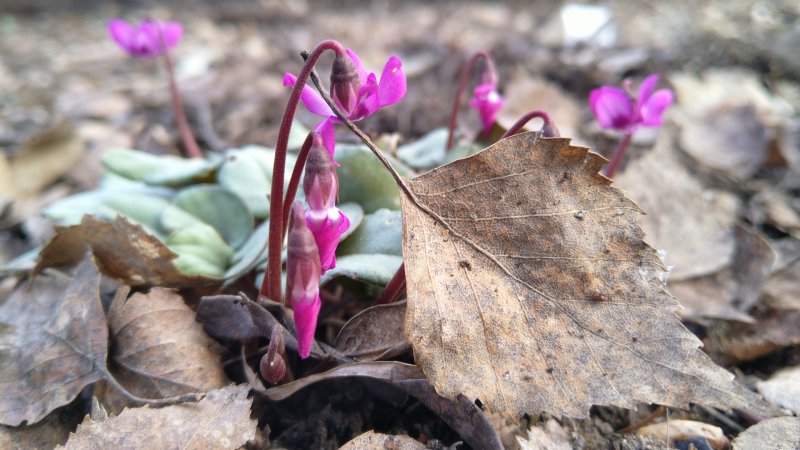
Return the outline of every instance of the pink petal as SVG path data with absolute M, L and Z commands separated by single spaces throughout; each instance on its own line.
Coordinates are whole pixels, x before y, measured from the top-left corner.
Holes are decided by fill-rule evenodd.
M 297 335 L 300 359 L 305 359 L 309 356 L 311 347 L 314 340 L 314 336 L 321 304 L 318 287 L 313 294 L 313 297 L 303 297 L 299 299 L 292 299 L 292 308 L 294 311 L 294 318 Z
M 323 140 L 323 144 L 330 154 L 332 158 L 334 157 L 335 147 L 335 132 L 334 123 L 339 120 L 330 117 L 320 122 L 316 125 L 315 130 L 321 134 Z
M 480 115 L 484 131 L 487 132 L 492 128 L 496 120 L 497 114 L 503 105 L 503 99 L 496 90 L 494 84 L 489 83 L 485 83 L 477 86 L 474 90 L 473 96 L 469 103 L 471 107 L 477 110 Z
M 384 67 L 378 86 L 377 94 L 379 107 L 387 106 L 399 102 L 405 96 L 407 88 L 406 81 L 406 76 L 402 68 L 402 62 L 400 58 L 393 55 L 389 59 Z
M 640 112 L 643 126 L 660 126 L 662 123 L 662 117 L 667 107 L 668 107 L 674 102 L 674 95 L 672 91 L 668 89 L 661 89 L 652 94 L 645 103 L 641 105 Z
M 604 128 L 625 131 L 634 124 L 634 115 L 633 106 L 629 98 L 623 90 L 615 87 L 607 86 L 603 86 L 591 91 L 589 103 L 597 121 Z
M 355 52 L 348 48 L 346 52 L 351 59 L 359 75 L 360 81 L 362 85 L 365 83 L 368 75 L 366 70 L 363 66 L 359 57 Z
M 324 217 L 319 217 L 310 210 L 306 210 L 306 224 L 313 234 L 319 250 L 322 272 L 329 270 L 335 267 L 335 252 L 340 240 L 342 234 L 350 228 L 350 220 L 337 208 L 331 208 Z
M 300 99 L 301 101 L 311 113 L 326 117 L 334 116 L 333 112 L 321 96 L 306 84 L 303 88 Z M 297 77 L 290 73 L 286 73 L 283 80 L 283 85 L 285 86 L 294 87 L 297 80 Z
M 637 98 L 638 104 L 642 104 L 646 103 L 652 92 L 659 80 L 659 76 L 656 74 L 651 74 L 643 80 L 640 86 L 639 90 L 639 94 Z
M 182 27 L 179 23 L 172 21 L 168 21 L 161 24 L 161 30 L 168 49 L 174 47 L 181 40 L 183 31 Z
M 117 19 L 109 21 L 107 28 L 112 38 L 121 48 L 127 52 L 131 52 L 131 47 L 130 47 L 135 31 L 133 27 L 125 21 Z
M 378 98 L 378 90 L 379 88 L 376 75 L 374 73 L 370 73 L 367 77 L 366 82 L 361 87 L 358 95 L 359 99 L 356 107 L 351 114 L 349 118 L 353 121 L 358 121 L 372 114 L 380 108 Z

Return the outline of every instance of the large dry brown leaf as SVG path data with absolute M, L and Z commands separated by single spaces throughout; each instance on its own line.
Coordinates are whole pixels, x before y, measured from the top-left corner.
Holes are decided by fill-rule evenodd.
M 132 286 L 151 285 L 170 287 L 192 286 L 209 282 L 207 278 L 184 275 L 171 263 L 177 256 L 159 240 L 146 232 L 140 225 L 134 224 L 119 215 L 113 223 L 104 222 L 94 216 L 86 215 L 79 225 L 57 228 L 57 234 L 40 253 L 40 261 L 33 272 L 49 267 L 75 264 L 82 259 L 87 246 L 91 248 L 101 270 L 106 274 Z
M 406 310 L 406 301 L 383 305 L 379 305 L 368 308 L 354 316 L 346 323 L 337 336 L 334 347 L 346 356 L 358 361 L 372 361 L 394 357 L 406 352 L 408 348 L 403 327 Z
M 401 450 L 424 450 L 428 448 L 420 442 L 408 436 L 383 434 L 369 431 L 360 435 L 341 446 L 338 450 L 380 450 L 384 449 Z
M 427 173 L 406 183 L 418 203 L 403 195 L 404 249 L 408 289 L 406 329 L 417 362 L 440 394 L 454 399 L 460 393 L 510 417 L 543 411 L 558 415 L 584 417 L 592 404 L 632 407 L 639 401 L 684 407 L 691 402 L 771 413 L 773 409 L 746 388 L 732 382 L 733 376 L 715 364 L 698 348 L 702 343 L 682 325 L 674 312 L 679 304 L 664 291 L 663 267 L 655 251 L 642 241 L 643 234 L 636 223 L 641 210 L 597 172 L 606 160 L 584 148 L 569 146 L 569 139 L 540 139 L 537 134 L 527 132 L 502 141 L 478 154 Z
M 49 450 L 66 442 L 71 428 L 77 425 L 77 420 L 73 421 L 72 425 L 65 423 L 62 419 L 62 414 L 55 413 L 48 416 L 40 422 L 33 425 L 22 427 L 12 427 L 0 426 L 0 448 L 4 449 Z
M 232 385 L 225 388 L 208 392 L 204 399 L 198 403 L 180 404 L 153 410 L 148 406 L 124 410 L 119 416 L 109 417 L 102 421 L 93 421 L 89 415 L 70 437 L 65 446 L 57 448 L 74 449 L 105 449 L 120 448 L 120 444 L 127 448 L 233 449 L 241 447 L 249 440 L 254 440 L 257 422 L 249 418 L 252 399 L 246 399 L 249 389 L 245 386 Z
M 72 278 L 57 274 L 37 276 L 29 286 L 21 286 L 0 308 L 0 423 L 15 426 L 25 422 L 32 424 L 42 419 L 52 410 L 73 400 L 85 386 L 104 377 L 108 332 L 99 295 L 100 276 L 91 258 L 86 258 L 77 268 Z
M 195 315 L 176 291 L 162 288 L 153 288 L 147 294 L 137 293 L 127 299 L 128 288 L 119 291 L 109 310 L 108 322 L 113 342 L 111 357 L 113 363 L 110 367 L 115 376 L 131 393 L 144 398 L 163 398 L 220 388 L 230 384 L 222 368 L 221 358 L 214 341 L 205 334 L 201 324 L 195 321 Z M 116 414 L 131 403 L 117 393 L 118 401 L 108 402 L 117 391 L 112 389 L 105 398 L 112 414 Z
M 749 428 L 738 436 L 733 443 L 733 450 L 797 450 L 800 446 L 800 418 L 794 417 L 781 417 L 763 421 Z

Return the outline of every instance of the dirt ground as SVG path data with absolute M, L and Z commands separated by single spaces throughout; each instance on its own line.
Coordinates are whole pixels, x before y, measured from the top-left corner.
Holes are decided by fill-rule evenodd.
M 576 24 L 565 19 L 565 1 L 549 0 L 532 2 L 250 1 L 98 1 L 0 0 L 0 155 L 12 159 L 28 141 L 57 126 L 70 127 L 84 144 L 78 157 L 56 156 L 42 164 L 41 179 L 14 202 L 0 195 L 0 265 L 51 239 L 53 230 L 37 211 L 58 198 L 95 187 L 103 168 L 99 158 L 111 147 L 134 148 L 157 154 L 178 153 L 180 138 L 174 126 L 163 69 L 157 61 L 129 59 L 106 35 L 109 18 L 177 20 L 184 25 L 184 38 L 172 55 L 190 120 L 202 147 L 217 151 L 252 144 L 273 146 L 289 90 L 281 85 L 284 72 L 297 72 L 303 63 L 298 53 L 325 39 L 335 39 L 357 51 L 365 65 L 377 71 L 392 53 L 401 56 L 408 79 L 408 97 L 361 123 L 368 134 L 396 133 L 402 144 L 447 124 L 460 69 L 474 50 L 487 50 L 495 60 L 506 105 L 498 121 L 506 127 L 531 108 L 548 109 L 564 135 L 607 156 L 613 151 L 619 136 L 598 128 L 587 103 L 590 90 L 604 84 L 619 85 L 623 78 L 659 73 L 678 98 L 661 132 L 645 131 L 635 139 L 627 168 L 662 170 L 663 164 L 647 165 L 654 148 L 668 147 L 676 172 L 640 173 L 624 169 L 616 181 L 654 218 L 644 227 L 656 247 L 667 251 L 666 264 L 675 264 L 670 289 L 684 306 L 683 322 L 705 342 L 707 352 L 752 389 L 781 369 L 800 365 L 797 294 L 800 290 L 800 115 L 800 7 L 796 1 L 611 1 L 603 3 L 611 19 L 586 41 L 576 42 Z M 320 383 L 285 402 L 255 401 L 259 424 L 275 448 L 335 448 L 367 430 L 410 435 L 435 448 L 452 448 L 459 436 L 426 407 L 363 381 L 349 380 Z M 670 449 L 663 439 L 617 433 L 655 410 L 657 405 L 642 405 L 636 410 L 594 406 L 591 419 L 558 419 L 548 436 L 561 436 L 561 448 Z M 668 410 L 669 419 L 685 418 L 719 426 L 728 437 L 735 437 L 757 419 L 698 406 L 688 411 Z M 491 417 L 506 446 L 519 446 L 513 436 L 531 427 L 542 429 L 551 417 L 544 415 L 513 424 Z M 746 263 L 760 260 L 756 248 L 737 229 L 743 226 L 766 244 L 775 256 L 754 269 Z M 86 409 L 87 394 L 61 412 L 62 422 L 76 425 Z M 460 124 L 463 135 L 474 135 L 480 125 L 475 114 L 463 107 Z M 4 301 L 16 281 L 0 281 L 0 301 Z M 314 118 L 302 111 L 298 118 L 310 127 Z M 688 242 L 702 242 L 707 248 L 688 248 Z M 709 202 L 687 207 L 697 197 Z M 341 141 L 356 139 L 340 130 Z M 680 177 L 681 189 L 668 188 Z M 713 448 L 697 440 L 695 448 Z M 327 74 L 326 60 L 317 70 Z M 245 376 L 232 370 L 231 379 Z

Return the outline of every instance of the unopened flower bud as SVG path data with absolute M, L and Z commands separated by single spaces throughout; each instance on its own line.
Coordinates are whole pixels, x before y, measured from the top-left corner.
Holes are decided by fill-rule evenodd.
M 269 383 L 276 384 L 283 380 L 286 374 L 287 369 L 285 359 L 284 361 L 285 348 L 282 328 L 275 326 L 273 330 L 270 340 L 267 353 L 262 358 L 259 367 L 262 375 Z
M 333 62 L 331 74 L 331 95 L 337 107 L 344 114 L 349 116 L 356 107 L 358 100 L 358 96 L 361 85 L 359 74 L 354 63 L 348 54 L 344 53 L 335 57 Z
M 555 124 L 556 123 L 550 122 L 545 122 L 541 129 L 543 137 L 560 137 L 560 133 L 558 129 Z
M 323 272 L 335 267 L 335 252 L 342 234 L 351 226 L 349 220 L 335 205 L 338 194 L 338 179 L 335 168 L 335 164 L 330 154 L 322 144 L 322 139 L 316 134 L 308 155 L 303 183 L 303 188 L 308 206 L 305 213 L 306 223 L 315 238 L 321 260 L 321 267 Z
M 321 303 L 319 292 L 319 287 L 321 272 L 319 251 L 314 236 L 307 226 L 303 211 L 303 207 L 301 201 L 296 201 L 292 206 L 288 231 L 286 283 L 286 291 L 293 309 L 300 357 L 304 359 L 308 357 L 313 340 Z

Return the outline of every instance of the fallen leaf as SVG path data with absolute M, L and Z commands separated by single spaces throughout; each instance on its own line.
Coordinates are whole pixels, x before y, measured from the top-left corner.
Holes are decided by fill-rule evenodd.
M 790 238 L 775 242 L 775 246 L 779 253 L 779 258 L 774 272 L 763 288 L 764 297 L 763 302 L 776 310 L 800 310 L 800 298 L 797 294 L 797 288 L 800 284 L 800 240 Z
M 341 446 L 338 450 L 381 450 L 385 449 L 400 450 L 424 450 L 428 448 L 420 442 L 408 436 L 383 434 L 369 431 L 360 435 Z
M 66 442 L 70 432 L 71 426 L 63 421 L 60 413 L 49 414 L 44 420 L 33 425 L 21 427 L 8 427 L 0 425 L 0 448 L 6 449 L 49 450 Z M 73 422 L 72 426 L 77 425 Z
M 80 160 L 84 153 L 84 146 L 82 141 L 73 131 L 70 125 L 65 122 L 45 132 L 34 136 L 24 143 L 20 151 L 16 154 L 11 162 L 11 167 L 13 194 L 14 198 L 21 198 L 33 196 L 68 172 Z
M 420 367 L 439 393 L 451 399 L 462 393 L 509 417 L 542 412 L 585 418 L 591 404 L 633 407 L 638 401 L 685 407 L 691 402 L 771 413 L 774 409 L 745 388 L 732 382 L 733 376 L 716 365 L 699 349 L 701 342 L 682 325 L 675 314 L 678 303 L 666 293 L 663 282 L 664 269 L 655 251 L 642 241 L 643 234 L 636 223 L 641 210 L 597 172 L 606 160 L 584 148 L 570 146 L 567 138 L 546 139 L 532 132 L 510 137 L 473 156 L 439 168 L 406 182 L 414 200 L 402 195 L 405 264 L 408 290 L 406 332 Z
M 800 446 L 800 418 L 794 417 L 780 417 L 763 421 L 749 428 L 739 435 L 734 441 L 732 446 L 733 450 L 797 450 Z
M 232 449 L 244 446 L 247 441 L 255 438 L 257 421 L 249 418 L 252 400 L 247 398 L 249 389 L 245 386 L 231 385 L 225 388 L 208 392 L 201 402 L 175 405 L 156 409 L 148 407 L 125 409 L 120 415 L 109 417 L 102 421 L 96 421 L 87 416 L 63 447 L 56 447 L 66 449 L 91 449 L 118 448 L 121 444 L 126 448 Z
M 353 316 L 344 326 L 339 333 L 333 346 L 343 354 L 357 361 L 372 361 L 394 357 L 406 352 L 410 348 L 406 341 L 403 327 L 406 310 L 406 301 L 383 305 L 379 305 L 368 308 Z
M 677 281 L 712 273 L 726 266 L 733 256 L 735 249 L 734 227 L 736 223 L 739 202 L 735 196 L 727 192 L 704 188 L 680 161 L 669 133 L 661 133 L 655 147 L 644 156 L 631 162 L 622 173 L 615 177 L 615 186 L 625 190 L 627 195 L 648 213 L 638 221 L 646 235 L 645 240 L 657 249 L 666 251 L 666 261 L 671 267 L 670 280 Z M 652 178 L 655 174 L 668 182 L 654 183 Z
M 72 278 L 57 274 L 36 276 L 29 285 L 20 286 L 0 308 L 0 401 L 0 423 L 13 426 L 36 423 L 56 408 L 72 401 L 86 386 L 104 378 L 108 333 L 99 295 L 100 275 L 91 258 L 86 258 L 76 269 Z
M 127 299 L 128 288 L 120 289 L 109 309 L 108 322 L 113 344 L 111 355 L 111 369 L 117 379 L 130 392 L 142 398 L 163 398 L 221 388 L 229 384 L 222 367 L 221 358 L 215 342 L 206 335 L 199 323 L 195 321 L 195 314 L 184 302 L 180 294 L 173 290 L 155 287 L 147 293 L 136 293 Z M 117 414 L 131 403 L 119 394 L 119 400 L 108 406 L 111 414 Z
M 800 310 L 771 310 L 756 316 L 756 323 L 729 322 L 721 321 L 709 329 L 709 337 L 713 344 L 714 351 L 723 355 L 722 360 L 724 364 L 734 364 L 753 360 L 790 346 L 800 344 L 800 329 L 797 325 L 800 321 Z
M 769 401 L 777 406 L 791 410 L 796 414 L 800 414 L 800 366 L 795 366 L 780 370 L 772 375 L 768 380 L 757 382 L 756 386 L 759 392 Z
M 39 262 L 34 270 L 36 274 L 44 268 L 74 264 L 81 260 L 87 246 L 90 247 L 103 273 L 131 286 L 152 285 L 167 287 L 193 286 L 210 282 L 208 278 L 183 275 L 171 262 L 178 256 L 156 238 L 146 233 L 140 225 L 133 224 L 123 217 L 119 216 L 110 224 L 87 214 L 79 225 L 57 228 L 55 237 L 41 250 Z
M 573 448 L 568 433 L 562 428 L 558 422 L 553 419 L 549 419 L 543 425 L 543 427 L 537 426 L 533 426 L 527 430 L 527 438 L 516 437 L 521 450 L 570 450 Z
M 688 420 L 670 420 L 660 423 L 647 425 L 639 428 L 635 433 L 640 436 L 651 437 L 660 441 L 666 442 L 669 446 L 680 448 L 688 448 L 689 443 L 698 441 L 705 443 L 715 450 L 721 450 L 729 448 L 730 442 L 725 435 L 722 429 L 716 426 L 700 422 Z
M 753 318 L 747 313 L 759 299 L 763 287 L 771 275 L 777 256 L 767 241 L 759 233 L 738 224 L 735 231 L 737 244 L 735 253 L 730 265 L 712 274 L 685 280 L 668 283 L 669 290 L 680 302 L 685 309 L 680 312 L 683 317 L 691 317 L 716 318 L 746 322 L 754 322 Z

